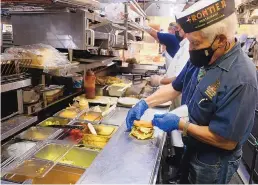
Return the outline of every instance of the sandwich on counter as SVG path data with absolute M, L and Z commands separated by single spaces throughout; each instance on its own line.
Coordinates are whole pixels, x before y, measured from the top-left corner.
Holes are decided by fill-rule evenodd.
M 152 122 L 145 121 L 141 120 L 137 121 L 134 121 L 134 126 L 132 128 L 130 135 L 134 137 L 139 140 L 145 140 L 153 138 L 154 130 L 152 123 Z

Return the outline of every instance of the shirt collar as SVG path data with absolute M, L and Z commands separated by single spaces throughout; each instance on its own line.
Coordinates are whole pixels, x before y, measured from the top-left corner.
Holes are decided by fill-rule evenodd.
M 236 60 L 232 59 L 227 60 L 227 58 L 228 58 L 234 54 L 238 52 L 240 52 L 241 48 L 240 44 L 238 41 L 235 45 L 229 52 L 222 56 L 218 59 L 217 60 L 214 64 L 206 68 L 206 69 L 210 69 L 216 67 L 218 67 L 224 70 L 229 71 L 232 65 L 235 61 Z
M 188 39 L 186 38 L 185 38 L 179 43 L 180 47 L 182 47 L 187 43 Z

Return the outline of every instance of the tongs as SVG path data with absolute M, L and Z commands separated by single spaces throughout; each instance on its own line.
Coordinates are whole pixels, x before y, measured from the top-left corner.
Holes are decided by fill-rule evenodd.
M 85 129 L 85 126 L 81 125 L 47 125 L 47 127 L 50 127 L 64 129 L 77 129 L 81 130 Z
M 91 123 L 88 123 L 88 127 L 90 131 L 93 135 L 97 135 L 97 133 L 95 129 Z
M 80 125 L 48 125 L 47 127 L 57 128 L 62 129 L 76 129 L 83 130 L 87 127 L 86 126 Z M 95 129 L 91 123 L 87 123 L 89 124 L 87 125 L 90 131 L 93 135 L 97 135 L 97 133 Z
M 118 92 L 123 92 L 133 84 L 131 83 L 127 84 L 123 87 L 123 88 L 118 90 Z
M 112 105 L 111 107 L 107 105 L 106 109 L 104 109 L 106 110 L 102 112 L 102 116 L 104 117 L 114 110 L 115 110 L 116 106 L 116 104 Z

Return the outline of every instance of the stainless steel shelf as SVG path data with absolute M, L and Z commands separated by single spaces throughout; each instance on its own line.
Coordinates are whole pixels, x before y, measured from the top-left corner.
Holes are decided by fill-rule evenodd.
M 76 92 L 64 97 L 62 97 L 56 101 L 52 103 L 49 104 L 40 110 L 40 111 L 44 109 L 48 109 L 47 108 L 61 102 L 70 98 L 78 96 L 82 94 L 83 92 L 84 91 L 80 91 Z
M 102 68 L 104 69 L 98 70 L 96 71 L 99 72 L 100 72 L 115 64 L 114 62 L 110 62 L 108 65 L 104 65 L 100 62 L 96 62 L 94 63 L 86 64 L 86 65 L 82 63 L 81 65 L 80 63 L 80 67 L 84 69 L 86 71 L 90 69 L 95 69 L 104 67 Z
M 42 11 L 43 12 L 47 10 L 59 9 L 66 8 L 87 8 L 96 9 L 100 7 L 100 3 L 98 1 L 94 0 L 88 0 L 84 1 L 80 0 L 2 0 L 1 3 L 1 7 L 10 9 L 11 12 L 21 12 L 25 11 L 26 12 L 31 11 L 31 12 L 35 11 L 38 12 Z
M 31 80 L 32 79 L 28 78 L 26 79 L 25 79 L 17 81 L 7 83 L 3 84 L 1 84 L 1 93 L 9 91 L 18 89 L 32 85 L 31 84 Z
M 20 131 L 26 127 L 32 124 L 37 121 L 37 117 L 35 116 L 33 117 L 21 115 L 20 115 L 13 117 L 8 120 L 1 123 L 1 141 L 11 136 Z
M 99 23 L 101 20 L 102 22 L 98 24 L 94 24 L 89 27 L 92 29 L 94 29 L 99 28 L 105 26 L 109 26 L 113 28 L 115 30 L 126 30 L 125 24 L 123 20 L 119 21 L 110 21 L 105 18 L 101 18 L 103 19 L 98 19 Z M 144 31 L 140 26 L 139 24 L 131 21 L 128 21 L 128 30 L 131 31 Z M 90 16 L 92 17 L 88 17 L 86 18 L 90 19 L 94 20 L 94 16 Z
M 102 32 L 95 31 L 94 34 L 95 32 L 95 39 L 99 39 L 108 40 L 109 39 L 109 35 L 111 34 Z
M 109 26 L 113 28 L 115 30 L 125 30 L 127 29 L 123 26 L 125 25 L 120 24 L 120 25 L 114 23 L 110 21 L 105 18 L 101 18 L 103 19 L 98 19 L 98 23 L 99 22 L 101 23 L 91 25 L 90 28 L 93 29 L 100 28 L 105 26 Z M 86 17 L 92 20 L 94 20 L 94 18 Z
M 116 60 L 120 58 L 118 57 L 103 56 L 99 56 L 98 55 L 94 56 L 90 57 L 92 58 L 84 59 L 77 59 L 78 62 L 93 63 L 97 62 L 101 62 L 103 65 L 107 65 L 108 64 L 114 60 Z
M 140 25 L 134 22 L 130 21 L 128 21 L 128 29 L 132 31 L 144 31 L 140 26 Z M 118 25 L 123 26 L 124 25 L 124 21 L 114 21 L 113 23 Z
M 85 71 L 85 73 L 88 69 L 92 69 L 100 67 L 109 67 L 115 64 L 113 61 L 113 60 L 117 60 L 120 58 L 118 57 L 101 56 L 97 56 L 97 55 L 89 59 L 77 59 L 78 62 L 80 62 L 79 68 L 83 68 Z
M 101 17 L 99 14 L 95 13 L 85 12 L 85 14 L 87 18 L 101 23 L 104 22 L 109 22 L 109 20 L 105 17 Z

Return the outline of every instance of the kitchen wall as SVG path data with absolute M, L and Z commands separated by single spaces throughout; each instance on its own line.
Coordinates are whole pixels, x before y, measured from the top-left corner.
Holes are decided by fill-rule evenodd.
M 240 25 L 237 31 L 237 34 L 241 35 L 242 34 L 247 34 L 249 36 L 254 36 L 258 35 L 258 23 L 256 24 L 246 24 Z
M 155 16 L 152 16 L 148 17 L 149 21 L 149 25 L 153 27 L 155 28 L 153 29 L 160 29 L 158 30 L 159 32 L 161 28 L 164 32 L 167 32 L 168 27 L 169 23 L 174 22 L 175 22 L 175 18 L 173 17 L 161 17 Z M 145 33 L 145 36 L 144 41 L 149 42 L 147 43 L 152 43 L 156 42 L 155 39 L 152 38 L 149 34 Z

